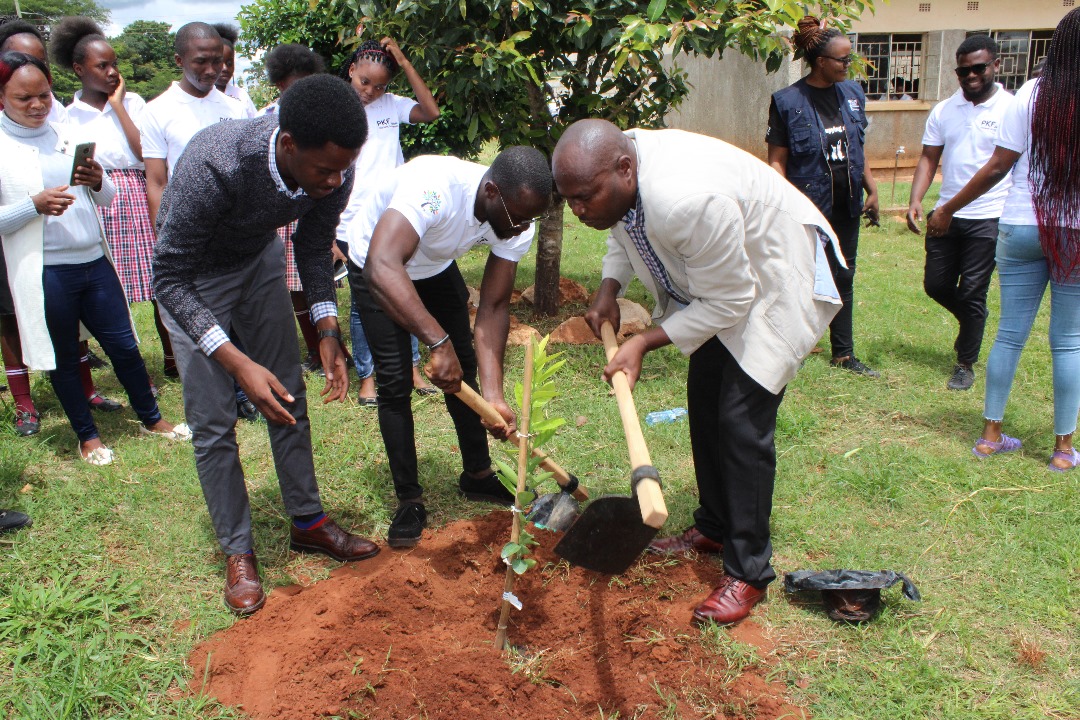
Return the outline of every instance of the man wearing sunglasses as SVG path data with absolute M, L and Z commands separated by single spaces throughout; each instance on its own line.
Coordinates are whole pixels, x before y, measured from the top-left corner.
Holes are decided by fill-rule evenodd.
M 951 199 L 992 156 L 1000 121 L 1014 98 L 994 81 L 1000 62 L 997 42 L 985 35 L 976 35 L 966 39 L 957 50 L 955 71 L 960 87 L 954 94 L 934 107 L 927 120 L 921 155 L 913 179 L 907 215 L 908 228 L 914 233 L 921 234 L 922 202 L 940 164 L 943 178 L 937 208 Z M 994 268 L 998 222 L 1011 182 L 1007 176 L 991 190 L 964 208 L 955 218 L 946 235 L 927 235 L 924 286 L 926 293 L 954 316 L 960 325 L 955 343 L 956 363 L 947 387 L 952 390 L 968 390 L 976 380 L 973 367 L 979 356 L 987 316 L 986 297 Z
M 453 394 L 465 383 L 478 390 L 503 415 L 507 428 L 491 429 L 503 440 L 514 426 L 514 416 L 503 395 L 503 360 L 509 325 L 509 306 L 518 261 L 528 252 L 534 235 L 533 221 L 549 207 L 552 199 L 552 180 L 547 158 L 534 148 L 512 146 L 500 153 L 489 167 L 451 157 L 421 156 L 397 168 L 383 185 L 372 192 L 371 201 L 357 213 L 348 230 L 350 286 L 364 326 L 375 364 L 379 423 L 399 504 L 389 528 L 388 544 L 392 547 L 416 546 L 427 520 L 422 487 L 419 482 L 411 401 L 413 385 L 410 334 L 415 335 L 431 352 L 425 371 L 432 383 L 447 393 L 445 402 L 455 426 L 464 471 L 459 478 L 459 493 L 467 499 L 510 505 L 513 499 L 492 470 L 485 429 L 478 416 Z M 474 347 L 466 287 L 455 261 L 479 243 L 490 249 L 479 294 Z

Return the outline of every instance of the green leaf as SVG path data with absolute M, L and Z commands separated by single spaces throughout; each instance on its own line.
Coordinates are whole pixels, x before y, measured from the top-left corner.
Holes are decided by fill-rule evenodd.
M 512 542 L 508 542 L 503 547 L 501 551 L 501 559 L 508 560 L 518 555 L 521 551 L 525 549 L 522 545 Z
M 647 13 L 649 21 L 655 23 L 661 18 L 667 6 L 667 0 L 651 0 L 648 6 Z
M 479 124 L 479 117 L 477 114 L 473 114 L 468 127 L 467 136 L 470 142 L 476 138 Z M 476 57 L 480 57 L 478 54 Z
M 527 490 L 516 494 L 517 504 L 519 508 L 524 508 L 531 504 L 537 497 L 534 492 Z

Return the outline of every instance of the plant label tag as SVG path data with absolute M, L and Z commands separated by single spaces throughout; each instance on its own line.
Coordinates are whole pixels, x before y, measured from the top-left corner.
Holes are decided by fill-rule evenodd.
M 520 611 L 522 608 L 522 604 L 520 600 L 511 592 L 504 592 L 502 596 L 502 600 L 509 603 L 516 609 Z

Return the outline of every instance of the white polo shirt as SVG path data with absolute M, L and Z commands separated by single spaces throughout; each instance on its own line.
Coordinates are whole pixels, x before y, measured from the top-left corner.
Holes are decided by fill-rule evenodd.
M 198 131 L 223 120 L 244 118 L 241 104 L 214 88 L 202 99 L 189 94 L 182 89 L 178 82 L 174 82 L 164 93 L 147 104 L 142 115 L 141 133 L 143 158 L 166 159 L 170 176 L 176 163 L 189 141 Z
M 386 93 L 378 99 L 365 107 L 369 135 L 356 162 L 356 177 L 347 207 L 342 213 L 337 232 L 337 239 L 348 243 L 348 228 L 363 206 L 369 202 L 374 192 L 392 170 L 404 163 L 400 139 L 400 124 L 408 124 L 412 108 L 419 104 L 413 99 Z
M 244 118 L 253 118 L 257 116 L 257 110 L 247 91 L 243 88 L 237 85 L 231 78 L 223 92 L 226 96 L 238 101 L 241 105 Z
M 993 154 L 999 127 L 1007 110 L 1015 99 L 998 83 L 997 92 L 984 102 L 976 105 L 966 99 L 959 88 L 952 96 L 935 105 L 927 119 L 922 145 L 942 147 L 941 167 L 943 180 L 936 209 L 956 195 Z M 956 213 L 955 217 L 967 219 L 999 218 L 1012 181 L 1006 177 L 985 194 Z
M 385 209 L 397 210 L 407 219 L 420 238 L 418 249 L 405 265 L 410 279 L 420 280 L 432 277 L 444 271 L 457 259 L 479 244 L 488 245 L 495 256 L 517 263 L 529 251 L 534 233 L 533 224 L 521 234 L 505 240 L 498 239 L 488 222 L 481 222 L 475 218 L 474 209 L 480 183 L 487 170 L 486 166 L 447 156 L 421 156 L 397 168 L 376 188 L 371 200 L 350 224 L 348 236 L 350 259 L 362 268 L 365 264 L 371 233 Z
M 93 137 L 96 144 L 95 158 L 106 170 L 127 169 L 144 169 L 144 164 L 136 156 L 129 145 L 118 117 L 109 102 L 100 110 L 82 101 L 82 90 L 75 92 L 74 102 L 67 108 L 69 122 L 83 126 L 88 137 Z M 136 93 L 127 92 L 124 97 L 123 104 L 132 121 L 138 126 L 147 103 Z
M 1001 223 L 1016 225 L 1038 225 L 1033 206 L 1029 178 L 1030 162 L 1031 126 L 1034 100 L 1037 89 L 1038 78 L 1026 83 L 1017 90 L 1014 102 L 1003 119 L 998 135 L 996 145 L 1021 154 L 1013 168 L 1011 175 L 1013 182 L 1000 218 Z M 1060 225 L 1071 227 L 1080 227 L 1080 218 L 1061 219 Z

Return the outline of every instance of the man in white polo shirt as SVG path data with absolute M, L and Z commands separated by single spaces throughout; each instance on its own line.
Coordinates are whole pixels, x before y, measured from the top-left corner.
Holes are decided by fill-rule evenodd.
M 423 489 L 419 482 L 411 400 L 413 387 L 410 334 L 416 335 L 432 352 L 426 371 L 432 383 L 446 392 L 446 406 L 454 422 L 464 471 L 459 478 L 459 493 L 468 499 L 510 504 L 513 499 L 492 470 L 486 434 L 478 416 L 454 395 L 464 382 L 480 392 L 504 417 L 509 428 L 514 426 L 514 416 L 503 396 L 503 360 L 509 325 L 509 303 L 519 260 L 528 252 L 533 236 L 533 220 L 551 204 L 552 180 L 547 158 L 535 149 L 513 145 L 501 152 L 489 167 L 451 157 L 422 156 L 386 175 L 362 211 L 353 219 L 349 234 L 349 277 L 353 297 L 365 329 L 376 369 L 379 423 L 399 504 L 389 529 L 388 544 L 392 547 L 416 546 L 426 522 Z M 469 316 L 467 288 L 455 261 L 479 243 L 489 247 L 475 324 L 475 349 Z
M 217 90 L 215 83 L 223 67 L 223 41 L 215 29 L 206 23 L 192 22 L 177 30 L 174 47 L 176 64 L 184 71 L 181 80 L 173 83 L 164 93 L 147 104 L 141 123 L 142 148 L 146 172 L 148 202 L 151 222 L 155 223 L 163 191 L 177 161 L 192 137 L 199 131 L 222 120 L 240 119 L 244 116 L 241 104 Z
M 937 208 L 945 203 L 962 188 L 993 154 L 998 127 L 1014 97 L 994 81 L 1000 62 L 997 42 L 985 35 L 976 35 L 966 39 L 956 51 L 956 72 L 960 86 L 956 93 L 933 108 L 926 123 L 922 152 L 912 183 L 907 222 L 911 232 L 921 234 L 922 202 L 941 162 L 943 177 Z M 1007 177 L 979 199 L 966 207 L 955 218 L 948 233 L 925 239 L 926 255 L 924 287 L 927 294 L 955 316 L 959 323 L 959 333 L 955 342 L 956 364 L 947 386 L 951 390 L 969 390 L 975 379 L 973 367 L 979 356 L 987 315 L 986 298 L 995 263 L 995 252 L 998 222 L 1011 182 Z

